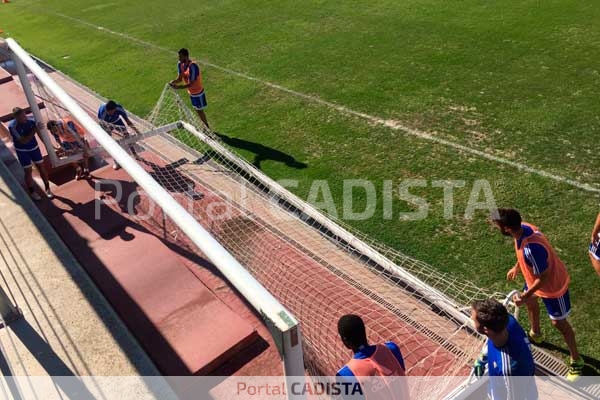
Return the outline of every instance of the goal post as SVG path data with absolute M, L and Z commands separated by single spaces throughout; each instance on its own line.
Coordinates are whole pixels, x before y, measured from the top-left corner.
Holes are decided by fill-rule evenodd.
M 301 376 L 305 375 L 302 347 L 302 338 L 298 320 L 219 243 L 172 195 L 143 168 L 70 96 L 61 88 L 15 40 L 8 38 L 6 43 L 15 62 L 30 105 L 36 119 L 41 120 L 41 115 L 27 78 L 26 67 L 71 115 L 97 142 L 131 177 L 164 212 L 174 223 L 239 292 L 265 320 L 282 356 L 286 376 Z M 44 139 L 44 145 L 49 146 Z

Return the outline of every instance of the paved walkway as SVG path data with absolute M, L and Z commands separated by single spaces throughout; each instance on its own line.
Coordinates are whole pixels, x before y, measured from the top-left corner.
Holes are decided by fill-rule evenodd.
M 60 391 L 69 397 L 69 390 L 76 389 L 78 394 L 89 394 L 88 398 L 112 398 L 106 392 L 109 388 L 88 377 L 85 382 L 73 376 L 141 376 L 158 375 L 156 368 L 107 303 L 69 251 L 24 191 L 8 168 L 16 166 L 9 159 L 8 166 L 0 161 L 0 284 L 23 313 L 23 317 L 0 330 L 0 343 L 3 351 L 0 356 L 1 384 L 4 394 L 10 393 L 13 398 L 61 398 Z M 56 384 L 43 388 L 43 395 L 38 391 L 42 388 L 25 376 L 70 376 L 69 385 Z M 165 398 L 165 392 L 155 396 L 150 393 L 140 378 L 127 378 L 128 385 L 135 385 L 140 398 Z M 5 378 L 10 375 L 23 377 L 15 385 Z M 4 155 L 8 149 L 2 146 Z

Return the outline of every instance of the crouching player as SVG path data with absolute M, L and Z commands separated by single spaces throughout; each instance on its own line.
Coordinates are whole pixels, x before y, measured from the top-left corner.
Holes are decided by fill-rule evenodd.
M 534 378 L 535 366 L 528 338 L 521 326 L 508 312 L 502 304 L 492 299 L 476 301 L 472 304 L 471 318 L 477 331 L 487 337 L 487 342 L 483 353 L 475 363 L 474 372 L 475 376 L 482 376 L 486 366 L 490 377 L 488 391 L 489 397 L 493 400 L 535 400 L 539 397 Z
M 47 128 L 52 134 L 56 141 L 60 144 L 62 153 L 68 156 L 76 153 L 81 152 L 83 157 L 80 164 L 76 163 L 74 164 L 76 171 L 76 181 L 89 176 L 89 159 L 91 152 L 89 144 L 85 138 L 85 132 L 79 124 L 69 117 L 65 117 L 60 120 L 51 120 L 47 122 Z

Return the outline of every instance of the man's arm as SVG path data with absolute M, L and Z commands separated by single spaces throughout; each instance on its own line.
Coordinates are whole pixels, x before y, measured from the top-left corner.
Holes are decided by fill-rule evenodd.
M 543 246 L 534 243 L 527 246 L 524 249 L 525 260 L 529 267 L 531 267 L 533 271 L 533 276 L 536 278 L 533 284 L 524 292 L 519 296 L 521 301 L 525 301 L 535 294 L 535 293 L 547 280 L 549 276 L 548 265 L 548 254 Z M 518 306 L 520 304 L 514 303 Z
M 32 132 L 24 136 L 21 136 L 16 130 L 16 129 L 13 130 L 11 126 L 12 133 L 17 139 L 19 143 L 24 144 L 25 144 L 32 140 L 36 133 L 40 134 L 39 133 L 39 131 L 37 125 L 30 131 Z
M 178 64 L 178 74 L 177 78 L 169 82 L 169 84 L 170 86 L 175 88 L 176 86 L 177 88 L 176 83 L 181 81 L 183 79 L 183 75 L 181 69 L 180 64 Z
M 189 82 L 188 84 L 182 85 L 178 85 L 174 88 L 179 89 L 186 89 L 192 86 L 193 83 L 199 78 L 200 72 L 198 64 L 192 63 L 189 68 L 190 69 Z
M 594 227 L 592 231 L 591 240 L 593 242 L 598 239 L 598 233 L 600 233 L 600 213 L 599 213 L 596 220 Z
M 550 271 L 546 270 L 538 276 L 531 287 L 527 287 L 529 288 L 519 296 L 522 301 L 525 301 L 535 294 L 535 292 L 548 280 L 549 274 L 549 272 Z
M 139 133 L 139 131 L 137 127 L 135 125 L 129 118 L 127 114 L 124 110 L 120 108 L 119 111 L 120 116 L 123 118 L 127 125 L 133 129 L 136 133 Z
M 520 269 L 518 261 L 517 261 L 515 265 L 507 272 L 507 280 L 511 280 L 509 281 L 515 280 L 517 276 L 520 272 Z
M 390 350 L 393 354 L 403 369 L 406 370 L 404 360 L 399 347 L 393 342 L 386 342 L 385 344 Z

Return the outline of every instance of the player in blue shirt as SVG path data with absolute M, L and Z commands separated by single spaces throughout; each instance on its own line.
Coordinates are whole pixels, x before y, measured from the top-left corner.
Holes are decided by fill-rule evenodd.
M 25 173 L 25 182 L 32 198 L 37 201 L 41 200 L 40 195 L 36 192 L 34 181 L 32 175 L 32 167 L 34 163 L 43 181 L 45 188 L 45 194 L 47 198 L 52 199 L 53 195 L 50 189 L 47 173 L 43 165 L 44 161 L 35 136 L 39 131 L 36 122 L 32 119 L 28 118 L 24 110 L 16 106 L 12 111 L 14 119 L 9 123 L 8 128 L 10 134 L 13 141 L 17 157 Z
M 535 366 L 528 338 L 521 326 L 508 312 L 502 304 L 493 299 L 475 301 L 472 306 L 471 318 L 477 331 L 487 337 L 486 347 L 481 357 L 475 363 L 474 370 L 475 376 L 482 376 L 487 365 L 490 378 L 488 393 L 492 400 L 538 400 L 538 393 L 534 378 Z
M 125 123 L 135 132 L 139 134 L 139 130 L 128 117 L 127 113 L 121 105 L 110 99 L 106 104 L 102 104 L 99 108 L 98 113 L 98 118 L 102 127 L 110 134 L 114 133 L 125 138 L 129 137 L 129 134 L 125 125 Z M 132 144 L 129 148 L 133 155 L 138 157 L 135 148 Z M 119 164 L 115 162 L 113 166 L 115 170 L 120 168 Z

